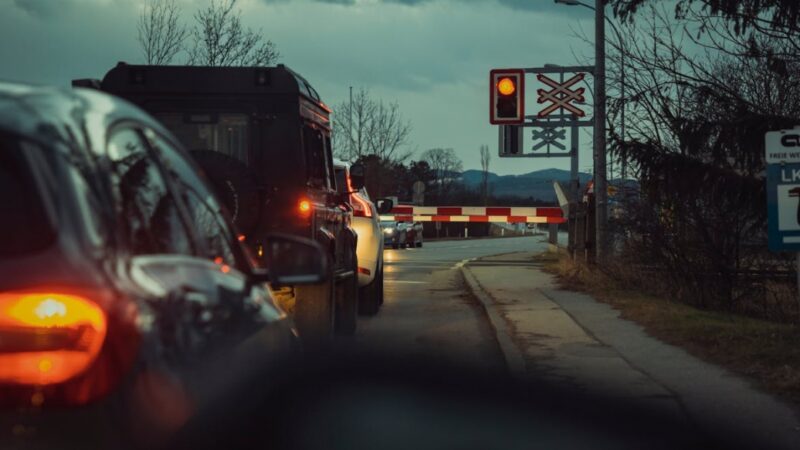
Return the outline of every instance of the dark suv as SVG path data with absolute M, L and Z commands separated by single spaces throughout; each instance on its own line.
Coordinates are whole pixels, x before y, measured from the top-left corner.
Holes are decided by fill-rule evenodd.
M 76 85 L 91 85 L 134 102 L 152 114 L 180 139 L 207 174 L 254 253 L 261 256 L 268 232 L 280 231 L 309 238 L 318 242 L 326 249 L 332 270 L 330 282 L 318 286 L 295 287 L 283 292 L 288 310 L 292 311 L 303 338 L 312 341 L 325 340 L 334 327 L 340 333 L 351 334 L 356 328 L 357 290 L 356 235 L 349 225 L 347 197 L 337 194 L 330 144 L 330 112 L 311 85 L 297 73 L 282 65 L 275 67 L 205 67 L 128 65 L 121 62 L 106 74 L 102 82 L 75 80 Z
M 240 389 L 263 386 L 269 375 L 281 370 L 298 345 L 291 321 L 276 305 L 265 283 L 319 283 L 327 273 L 323 249 L 315 242 L 291 236 L 269 236 L 267 270 L 255 267 L 194 161 L 160 124 L 127 102 L 94 91 L 38 88 L 0 82 L 0 362 L 0 442 L 12 449 L 37 440 L 46 448 L 126 447 L 138 440 L 145 447 L 152 443 L 149 431 L 170 432 L 192 417 L 219 409 L 219 403 Z

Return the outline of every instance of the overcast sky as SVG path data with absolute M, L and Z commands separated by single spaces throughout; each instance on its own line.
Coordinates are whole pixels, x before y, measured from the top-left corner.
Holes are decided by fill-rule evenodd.
M 550 167 L 569 168 L 568 158 L 546 159 L 501 159 L 497 157 L 497 129 L 488 123 L 488 72 L 494 67 L 533 67 L 548 64 L 575 65 L 575 54 L 590 55 L 590 45 L 572 36 L 570 29 L 583 29 L 590 37 L 593 32 L 593 13 L 585 8 L 557 5 L 551 0 L 239 0 L 244 23 L 261 31 L 276 44 L 282 56 L 280 61 L 304 75 L 316 87 L 325 102 L 332 105 L 347 99 L 349 86 L 368 88 L 374 97 L 399 103 L 403 115 L 412 122 L 411 149 L 419 152 L 432 147 L 453 147 L 462 158 L 466 169 L 479 169 L 479 145 L 488 144 L 493 155 L 491 171 L 502 174 L 517 174 Z M 136 38 L 136 23 L 143 0 L 0 0 L 0 79 L 67 85 L 72 78 L 100 77 L 118 61 L 143 62 Z M 580 170 L 591 170 L 589 134 L 583 132 Z M 207 0 L 180 0 L 188 23 L 195 8 L 207 4 Z M 535 91 L 534 79 L 528 78 L 528 92 Z M 528 95 L 528 104 L 535 104 L 535 99 Z

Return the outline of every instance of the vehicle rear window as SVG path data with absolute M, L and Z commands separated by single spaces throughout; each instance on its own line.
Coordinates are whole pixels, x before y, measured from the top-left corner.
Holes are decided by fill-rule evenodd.
M 56 233 L 45 211 L 39 191 L 33 177 L 33 173 L 24 155 L 26 151 L 36 151 L 36 146 L 32 143 L 16 139 L 0 133 L 0 219 L 0 257 L 8 257 L 32 253 L 50 245 L 55 238 Z
M 245 163 L 249 163 L 249 120 L 246 114 L 222 113 L 158 113 L 154 114 L 181 142 L 189 151 L 202 150 L 213 150 L 235 158 Z
M 336 184 L 337 188 L 337 192 L 341 193 L 345 193 L 348 191 L 347 186 L 346 174 L 346 170 L 343 168 L 336 167 L 335 170 Z
M 328 162 L 328 155 L 326 155 L 325 142 L 323 133 L 319 130 L 306 126 L 304 129 L 304 144 L 308 177 L 308 182 L 315 186 L 319 187 L 328 188 L 333 181 L 328 179 L 329 169 Z

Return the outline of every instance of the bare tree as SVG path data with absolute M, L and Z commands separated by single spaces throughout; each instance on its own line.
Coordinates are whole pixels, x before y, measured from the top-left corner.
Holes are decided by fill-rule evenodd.
M 187 28 L 179 22 L 180 9 L 175 0 L 147 0 L 144 4 L 138 20 L 138 41 L 145 58 L 145 64 L 162 65 L 170 64 L 174 58 L 183 48 L 184 42 L 188 34 Z
M 481 145 L 480 150 L 480 155 L 482 172 L 481 185 L 481 194 L 484 204 L 488 204 L 489 186 L 489 166 L 491 157 L 490 156 L 489 149 L 487 145 Z
M 411 131 L 411 123 L 404 119 L 396 102 L 388 103 L 372 98 L 366 89 L 362 88 L 353 97 L 352 103 L 342 102 L 334 108 L 334 152 L 337 157 L 345 160 L 352 161 L 371 155 L 375 155 L 383 161 L 389 164 L 405 161 L 410 156 L 410 152 L 404 151 Z
M 343 160 L 354 161 L 370 154 L 368 133 L 375 111 L 376 105 L 366 89 L 360 88 L 352 98 L 352 102 L 343 102 L 334 107 L 333 122 L 333 147 L 335 156 Z
M 397 102 L 385 103 L 382 100 L 377 103 L 369 131 L 369 146 L 371 153 L 377 155 L 386 161 L 397 162 L 405 160 L 410 156 L 410 152 L 403 152 L 402 148 L 408 143 L 408 139 L 411 129 L 410 123 L 403 118 L 399 111 L 399 106 Z
M 453 187 L 461 177 L 462 166 L 462 162 L 455 152 L 452 148 L 433 148 L 422 153 L 421 160 L 426 161 L 435 175 L 435 187 L 437 200 L 441 202 L 446 202 Z
M 207 8 L 199 10 L 194 16 L 195 24 L 191 31 L 192 43 L 188 50 L 189 56 L 187 63 L 191 65 L 218 66 L 266 66 L 275 63 L 280 56 L 274 43 L 270 40 L 266 40 L 262 33 L 245 27 L 241 22 L 241 11 L 235 10 L 236 0 L 212 0 Z

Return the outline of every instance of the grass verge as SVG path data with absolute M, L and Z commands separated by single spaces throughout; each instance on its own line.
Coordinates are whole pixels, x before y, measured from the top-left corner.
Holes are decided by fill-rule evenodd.
M 544 270 L 557 276 L 562 288 L 588 293 L 597 300 L 609 304 L 620 312 L 622 317 L 639 323 L 653 336 L 663 341 L 683 348 L 695 356 L 749 377 L 768 390 L 800 405 L 800 328 L 796 325 L 771 322 L 723 312 L 701 310 L 663 297 L 646 293 L 626 287 L 625 283 L 582 263 L 576 263 L 565 255 L 546 253 L 536 257 L 543 264 Z

